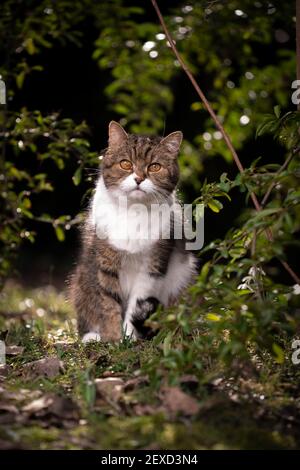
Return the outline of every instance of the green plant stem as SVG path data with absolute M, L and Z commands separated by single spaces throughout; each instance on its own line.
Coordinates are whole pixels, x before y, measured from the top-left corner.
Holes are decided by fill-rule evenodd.
M 288 157 L 283 164 L 279 169 L 274 176 L 274 180 L 270 185 L 268 189 L 261 202 L 261 206 L 264 207 L 274 187 L 275 187 L 277 183 L 275 180 L 276 177 L 279 176 L 280 173 L 285 170 L 285 169 L 289 164 L 295 155 L 300 152 L 300 147 L 295 148 L 292 152 Z
M 256 295 L 259 300 L 262 300 L 262 286 L 260 280 L 260 274 L 255 261 L 256 247 L 257 235 L 257 231 L 255 228 L 253 231 L 253 236 L 251 246 L 251 256 L 253 260 L 255 272 L 255 277 L 256 291 Z

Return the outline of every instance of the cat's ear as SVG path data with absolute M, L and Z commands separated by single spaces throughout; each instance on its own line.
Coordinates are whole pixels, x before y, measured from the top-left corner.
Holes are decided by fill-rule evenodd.
M 127 134 L 121 125 L 114 121 L 109 122 L 109 138 L 108 142 L 109 146 L 112 150 L 115 150 L 124 144 L 127 140 L 128 136 Z
M 183 135 L 181 131 L 175 131 L 170 134 L 162 139 L 160 142 L 159 146 L 161 147 L 165 147 L 169 152 L 173 154 L 177 154 L 179 150 L 183 137 Z

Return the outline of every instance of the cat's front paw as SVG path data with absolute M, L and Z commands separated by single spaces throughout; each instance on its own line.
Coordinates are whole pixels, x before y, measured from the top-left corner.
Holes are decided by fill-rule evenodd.
M 125 337 L 134 341 L 138 338 L 137 337 L 134 326 L 130 320 L 125 320 L 123 326 L 123 332 Z
M 99 333 L 95 332 L 89 332 L 85 334 L 84 335 L 82 338 L 82 343 L 96 342 L 100 342 L 101 341 L 101 337 Z

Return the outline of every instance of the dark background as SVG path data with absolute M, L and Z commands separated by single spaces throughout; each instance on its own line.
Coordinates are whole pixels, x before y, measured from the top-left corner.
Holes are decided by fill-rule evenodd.
M 82 47 L 68 44 L 63 47 L 55 43 L 52 48 L 43 50 L 39 61 L 44 67 L 44 73 L 31 74 L 25 82 L 24 87 L 15 96 L 12 105 L 16 110 L 25 105 L 29 110 L 39 109 L 43 113 L 59 111 L 61 117 L 71 117 L 75 122 L 86 121 L 91 129 L 90 139 L 91 148 L 100 153 L 106 147 L 108 122 L 112 119 L 118 120 L 119 116 L 112 112 L 109 107 L 109 101 L 104 92 L 105 87 L 111 82 L 112 78 L 109 71 L 101 70 L 92 58 L 94 43 L 100 33 L 91 21 L 85 20 L 80 27 L 83 32 Z M 18 277 L 27 285 L 36 285 L 52 283 L 62 287 L 75 262 L 79 247 L 79 230 L 74 228 L 66 233 L 66 241 L 62 243 L 57 240 L 53 230 L 46 225 L 31 222 L 29 227 L 37 232 L 36 244 L 25 243 L 20 252 L 17 262 Z M 88 207 L 88 198 L 84 195 L 91 185 L 84 183 L 77 187 L 72 184 L 72 177 L 76 167 L 69 164 L 64 172 L 57 172 L 56 167 L 48 162 L 46 166 L 50 179 L 55 180 L 55 192 L 40 194 L 35 201 L 37 212 L 46 208 L 49 213 L 59 215 L 63 206 L 63 212 L 75 216 L 78 211 Z M 170 83 L 175 97 L 174 110 L 165 117 L 165 133 L 180 129 L 188 140 L 192 140 L 204 123 L 190 111 L 190 105 L 195 99 L 195 92 L 185 75 L 181 75 Z M 243 195 L 233 192 L 234 203 L 224 202 L 225 209 L 217 215 L 206 210 L 205 225 L 205 239 L 206 243 L 217 237 L 220 238 L 233 224 L 244 202 Z M 258 141 L 253 138 L 238 152 L 245 167 L 256 157 L 279 151 L 279 147 L 271 138 L 265 137 Z M 203 180 L 214 181 L 225 171 L 232 177 L 237 173 L 235 166 L 227 163 L 221 156 L 204 160 Z M 272 44 L 254 46 L 257 63 L 263 65 L 267 62 L 276 62 L 276 50 Z M 144 21 L 158 21 L 149 2 L 142 2 L 145 9 Z M 209 75 L 199 74 L 198 79 L 203 89 L 209 91 L 210 85 Z M 185 186 L 185 198 L 190 203 L 197 195 L 193 188 Z M 295 44 L 292 35 L 288 42 L 283 45 L 287 49 L 294 50 Z M 168 13 L 170 2 L 162 3 L 162 11 Z M 96 178 L 94 170 L 86 168 L 85 171 Z M 173 6 L 181 2 L 171 2 Z M 295 259 L 294 252 L 291 257 Z

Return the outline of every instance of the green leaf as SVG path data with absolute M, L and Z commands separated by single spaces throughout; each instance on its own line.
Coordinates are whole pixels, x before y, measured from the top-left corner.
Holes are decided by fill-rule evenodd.
M 243 247 L 233 247 L 228 251 L 229 255 L 233 258 L 239 258 L 246 254 L 247 250 Z
M 171 341 L 173 336 L 173 332 L 169 332 L 165 338 L 163 344 L 163 352 L 165 357 L 168 356 L 169 353 L 171 348 Z
M 24 210 L 25 209 L 30 209 L 31 207 L 31 203 L 30 199 L 26 197 L 27 198 L 24 198 L 22 202 Z
M 88 376 L 87 375 L 83 388 L 83 396 L 86 403 L 89 407 L 93 406 L 96 396 L 96 387 L 93 381 L 90 380 Z
M 225 192 L 228 192 L 230 189 L 230 183 L 228 182 L 220 182 L 219 185 L 220 189 Z M 228 196 L 230 195 L 226 194 L 227 197 L 230 197 Z
M 116 104 L 114 107 L 115 111 L 120 114 L 125 114 L 125 116 L 128 112 L 128 108 L 125 105 L 121 104 Z
M 200 273 L 199 278 L 202 282 L 205 282 L 207 278 L 211 263 L 212 262 L 208 261 L 203 266 Z
M 256 138 L 262 135 L 267 133 L 271 133 L 276 131 L 279 125 L 279 123 L 278 119 L 274 119 L 274 116 L 272 115 L 267 115 L 260 125 L 257 127 L 256 134 Z
M 218 213 L 223 208 L 223 204 L 219 201 L 215 199 L 211 199 L 207 204 L 210 209 L 214 212 Z
M 281 109 L 280 105 L 276 105 L 274 108 L 274 112 L 275 116 L 279 119 L 281 114 Z
M 26 216 L 27 218 L 31 219 L 33 218 L 33 214 L 28 210 L 23 207 L 21 209 L 22 215 Z
M 191 110 L 194 111 L 198 111 L 202 109 L 203 107 L 202 103 L 200 102 L 193 102 L 191 105 Z
M 77 186 L 80 184 L 82 177 L 82 167 L 79 167 L 75 172 L 72 178 L 74 185 Z
M 25 40 L 24 45 L 28 53 L 31 55 L 35 54 L 36 50 L 33 39 L 30 37 Z
M 206 316 L 207 320 L 209 320 L 214 322 L 218 322 L 222 319 L 221 318 L 219 315 L 212 313 L 208 313 Z
M 275 359 L 277 363 L 281 364 L 284 362 L 285 358 L 284 352 L 282 348 L 277 343 L 273 343 L 272 346 L 273 351 L 275 356 Z
M 238 289 L 236 293 L 237 296 L 241 296 L 251 294 L 254 292 L 248 289 Z
M 25 75 L 26 75 L 24 71 L 20 72 L 16 77 L 16 83 L 18 88 L 21 89 L 23 85 L 25 77 Z
M 64 231 L 62 227 L 58 225 L 55 225 L 54 227 L 57 238 L 60 242 L 63 242 L 65 239 L 65 235 Z

